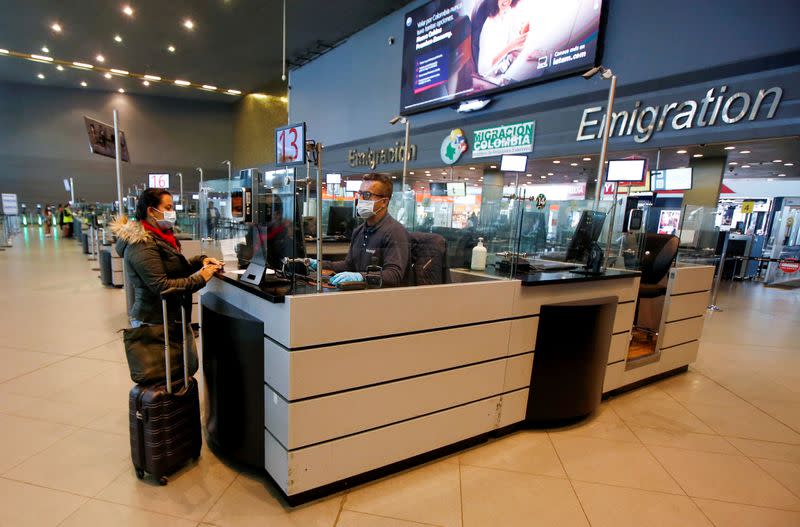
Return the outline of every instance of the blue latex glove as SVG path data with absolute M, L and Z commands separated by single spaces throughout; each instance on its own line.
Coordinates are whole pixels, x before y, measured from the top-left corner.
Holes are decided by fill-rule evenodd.
M 313 271 L 317 271 L 318 267 L 318 263 L 316 259 L 309 259 L 309 266 L 308 264 L 309 269 Z
M 329 283 L 335 286 L 342 283 L 349 282 L 355 282 L 364 281 L 362 274 L 355 272 L 343 272 L 335 274 L 330 280 Z

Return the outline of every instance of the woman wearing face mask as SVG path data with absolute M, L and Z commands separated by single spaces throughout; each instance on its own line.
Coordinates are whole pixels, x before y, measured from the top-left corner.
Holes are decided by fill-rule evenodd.
M 383 288 L 401 286 L 408 284 L 409 266 L 409 235 L 405 228 L 387 213 L 393 189 L 391 177 L 381 174 L 368 174 L 363 177 L 355 212 L 364 222 L 354 229 L 347 257 L 342 261 L 322 263 L 322 269 L 336 273 L 330 280 L 330 284 L 335 285 L 348 282 L 364 281 L 364 276 L 369 266 L 376 265 L 381 267 L 381 279 Z M 311 260 L 311 270 L 317 270 L 318 264 L 317 260 Z
M 202 256 L 194 257 L 188 260 L 181 254 L 180 244 L 173 234 L 176 217 L 171 194 L 167 190 L 150 188 L 144 191 L 139 198 L 135 216 L 137 221 L 129 221 L 124 217 L 114 222 L 111 229 L 117 237 L 116 250 L 124 259 L 128 281 L 134 292 L 134 296 L 129 315 L 132 327 L 138 327 L 143 324 L 162 325 L 163 319 L 160 292 L 174 287 L 187 289 L 187 293 L 193 293 L 201 289 L 223 265 L 215 259 Z M 180 321 L 180 308 L 174 305 L 169 307 L 168 317 L 173 321 Z M 191 311 L 190 298 L 187 294 L 187 312 Z

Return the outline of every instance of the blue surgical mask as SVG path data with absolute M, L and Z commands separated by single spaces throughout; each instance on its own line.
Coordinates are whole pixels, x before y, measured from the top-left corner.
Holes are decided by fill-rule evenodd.
M 158 227 L 163 231 L 171 230 L 173 229 L 177 219 L 177 215 L 176 211 L 163 211 L 156 209 L 152 210 L 156 210 L 162 214 L 162 219 L 156 220 Z

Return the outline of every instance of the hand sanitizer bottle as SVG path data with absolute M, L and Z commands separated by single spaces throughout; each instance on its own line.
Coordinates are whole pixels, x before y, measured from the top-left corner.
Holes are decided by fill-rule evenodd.
M 484 271 L 486 267 L 487 255 L 487 250 L 483 244 L 483 238 L 479 238 L 478 243 L 472 250 L 471 269 L 477 271 Z

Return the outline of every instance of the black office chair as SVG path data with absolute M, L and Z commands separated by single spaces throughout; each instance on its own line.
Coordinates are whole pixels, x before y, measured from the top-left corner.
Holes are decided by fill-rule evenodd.
M 646 233 L 644 252 L 640 262 L 641 278 L 635 317 L 636 329 L 645 330 L 652 333 L 654 331 L 639 327 L 638 322 L 641 299 L 652 299 L 666 295 L 667 289 L 664 279 L 667 275 L 677 255 L 680 240 L 676 235 Z
M 412 285 L 433 285 L 450 283 L 450 275 L 447 263 L 447 240 L 439 234 L 423 232 L 409 232 L 411 246 L 410 250 L 412 271 Z

